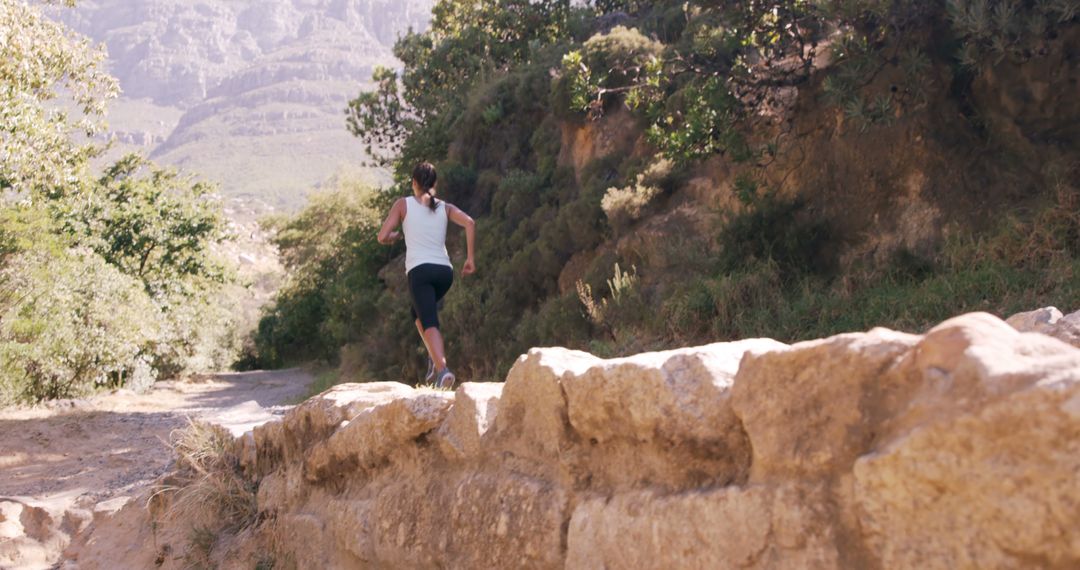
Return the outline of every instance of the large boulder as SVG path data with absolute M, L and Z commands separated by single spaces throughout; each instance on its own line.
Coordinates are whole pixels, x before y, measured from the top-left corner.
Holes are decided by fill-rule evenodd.
M 594 359 L 575 373 L 563 377 L 561 383 L 567 404 L 567 417 L 578 445 L 563 457 L 590 489 L 611 492 L 629 488 L 658 487 L 673 490 L 743 481 L 750 465 L 750 447 L 742 424 L 731 409 L 730 396 L 733 381 L 745 353 L 762 353 L 787 348 L 784 344 L 769 339 L 756 339 L 639 355 L 609 360 Z
M 498 412 L 499 402 L 503 387 L 502 383 L 463 383 L 455 392 L 454 403 L 445 421 L 438 429 L 437 440 L 443 452 L 448 458 L 460 460 L 475 458 L 479 455 L 481 440 L 493 424 Z
M 1080 514 L 1080 352 L 1054 339 L 1035 334 L 1020 334 L 990 315 L 974 314 L 952 319 L 931 330 L 911 354 L 911 373 L 924 379 L 921 390 L 888 430 L 880 449 L 859 459 L 854 466 L 855 495 L 867 544 L 885 568 L 1080 568 L 1080 537 L 1076 532 Z
M 494 435 L 500 447 L 517 455 L 542 460 L 557 460 L 562 450 L 570 446 L 571 432 L 568 418 L 567 405 L 562 386 L 562 380 L 582 374 L 600 360 L 588 353 L 560 348 L 533 349 L 519 358 L 508 374 L 499 403 L 499 412 L 493 427 Z
M 857 457 L 869 450 L 878 428 L 904 401 L 903 395 L 913 390 L 908 382 L 894 373 L 895 364 L 920 340 L 917 336 L 877 328 L 867 333 L 845 334 L 826 339 L 799 343 L 786 349 L 746 355 L 735 379 L 731 405 L 746 430 L 753 453 L 751 478 L 758 481 L 775 479 L 829 476 L 848 470 Z

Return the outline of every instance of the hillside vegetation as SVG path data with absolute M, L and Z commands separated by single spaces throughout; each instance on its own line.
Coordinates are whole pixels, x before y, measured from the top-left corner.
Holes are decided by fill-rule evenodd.
M 44 17 L 39 5 L 16 0 L 0 1 L 0 142 L 0 405 L 82 395 L 100 387 L 146 388 L 157 379 L 185 372 L 220 368 L 233 360 L 237 346 L 233 312 L 221 292 L 231 278 L 231 269 L 212 252 L 226 237 L 224 218 L 212 188 L 173 171 L 156 166 L 137 154 L 127 155 L 98 172 L 90 163 L 104 151 L 98 144 L 77 142 L 102 130 L 107 102 L 117 94 L 117 81 L 102 70 L 104 56 L 68 30 Z
M 400 246 L 387 250 L 374 241 L 375 226 L 395 196 L 406 194 L 408 173 L 420 159 L 439 163 L 439 195 L 478 218 L 478 275 L 457 280 L 441 316 L 452 365 L 470 380 L 501 378 L 516 357 L 532 346 L 561 345 L 609 356 L 703 342 L 761 336 L 790 341 L 880 325 L 916 332 L 952 314 L 978 309 L 1003 314 L 1040 305 L 1076 306 L 1080 301 L 1080 102 L 1075 95 L 1080 76 L 1080 3 L 1075 1 L 963 0 L 935 3 L 896 0 L 596 2 L 584 7 L 556 0 L 441 1 L 436 4 L 430 31 L 403 36 L 394 49 L 405 69 L 376 71 L 377 88 L 350 103 L 348 128 L 366 143 L 393 151 L 381 159 L 395 171 L 397 186 L 380 191 L 344 187 L 321 198 L 293 220 L 279 220 L 279 244 L 294 273 L 260 325 L 250 363 L 277 365 L 313 358 L 339 360 L 346 372 L 373 379 L 411 379 L 422 373 L 422 348 L 409 317 Z M 452 256 L 460 262 L 463 238 L 451 234 Z

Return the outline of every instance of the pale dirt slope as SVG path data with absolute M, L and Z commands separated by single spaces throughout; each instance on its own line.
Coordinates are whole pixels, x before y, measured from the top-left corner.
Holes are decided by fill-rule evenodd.
M 168 468 L 173 457 L 166 443 L 172 430 L 187 424 L 187 417 L 209 419 L 240 430 L 270 414 L 285 412 L 288 403 L 303 395 L 312 378 L 305 370 L 224 374 L 183 381 L 161 382 L 145 395 L 124 390 L 86 400 L 68 401 L 45 408 L 0 410 L 0 569 L 48 568 L 56 562 L 73 534 L 86 525 L 95 514 L 116 509 L 130 497 L 137 496 Z

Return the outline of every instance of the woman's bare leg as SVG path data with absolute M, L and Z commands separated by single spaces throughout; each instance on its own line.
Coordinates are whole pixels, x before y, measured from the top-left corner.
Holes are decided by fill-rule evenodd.
M 446 368 L 447 366 L 444 349 L 444 341 L 440 331 L 437 327 L 432 327 L 425 330 L 423 334 L 426 346 L 429 348 L 429 353 L 435 365 L 435 369 L 437 372 Z
M 415 321 L 415 325 L 429 355 L 433 362 L 435 361 L 432 350 L 432 348 L 426 336 L 421 322 L 418 317 Z

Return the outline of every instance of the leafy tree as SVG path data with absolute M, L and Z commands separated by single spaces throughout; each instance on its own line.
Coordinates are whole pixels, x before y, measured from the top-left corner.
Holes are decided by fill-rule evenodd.
M 348 131 L 365 141 L 367 155 L 372 158 L 376 165 L 386 167 L 400 154 L 407 133 L 416 129 L 417 118 L 404 104 L 400 95 L 398 75 L 396 71 L 381 66 L 374 69 L 372 80 L 377 85 L 374 91 L 361 93 L 356 99 L 350 101 L 346 110 Z
M 87 159 L 99 152 L 92 143 L 80 144 L 73 141 L 71 133 L 78 132 L 91 136 L 102 129 L 106 102 L 118 94 L 118 84 L 102 67 L 105 55 L 102 51 L 91 49 L 88 41 L 77 37 L 63 26 L 44 17 L 39 6 L 19 0 L 0 0 L 0 126 L 0 191 L 57 193 L 69 188 L 80 176 Z M 66 103 L 74 107 L 76 117 L 63 109 Z
M 290 274 L 289 280 L 279 292 L 273 305 L 265 310 L 254 339 L 258 363 L 271 366 L 307 359 L 332 357 L 340 346 L 358 336 L 362 326 L 375 316 L 375 304 L 382 290 L 377 275 L 380 268 L 388 262 L 390 252 L 376 242 L 375 237 L 383 212 L 382 195 L 355 182 L 341 180 L 333 190 L 313 196 L 308 206 L 295 216 L 266 220 L 267 228 L 277 231 L 274 241 Z
M 141 156 L 131 153 L 109 167 L 88 189 L 80 193 L 77 200 L 67 200 L 54 205 L 65 230 L 71 233 L 77 241 L 90 247 L 123 272 L 140 280 L 152 295 L 162 295 L 176 293 L 191 294 L 210 283 L 221 283 L 225 279 L 224 268 L 213 256 L 211 247 L 226 238 L 225 223 L 219 202 L 212 193 L 213 187 L 181 175 L 174 170 L 154 166 Z
M 227 274 L 212 252 L 225 236 L 221 207 L 211 195 L 211 188 L 133 155 L 123 158 L 94 180 L 88 160 L 102 151 L 87 137 L 102 129 L 106 102 L 117 93 L 116 81 L 100 68 L 104 55 L 60 25 L 43 17 L 40 5 L 13 0 L 0 0 L 0 163 L 0 402 L 37 400 L 81 394 L 100 386 L 147 387 L 155 378 L 198 367 L 213 367 L 228 357 L 231 317 L 217 295 Z
M 393 53 L 405 65 L 401 77 L 389 70 L 378 70 L 374 76 L 376 90 L 363 93 L 351 102 L 346 110 L 349 131 L 366 143 L 377 163 L 388 165 L 393 162 L 399 175 L 404 175 L 413 162 L 420 160 L 440 160 L 445 157 L 455 123 L 465 110 L 467 95 L 471 89 L 516 66 L 528 62 L 546 46 L 568 37 L 571 31 L 569 23 L 572 10 L 569 0 L 440 0 L 433 6 L 433 20 L 429 30 L 422 33 L 410 32 L 397 42 Z

